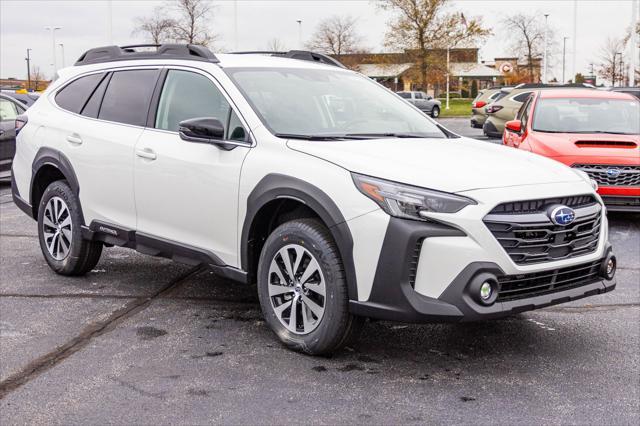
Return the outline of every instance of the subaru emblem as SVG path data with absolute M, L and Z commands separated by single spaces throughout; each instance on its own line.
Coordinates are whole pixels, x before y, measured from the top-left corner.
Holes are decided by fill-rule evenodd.
M 553 208 L 549 216 L 551 220 L 554 224 L 562 226 L 566 226 L 572 223 L 575 219 L 575 211 L 569 207 L 562 205 Z
M 606 171 L 607 176 L 613 178 L 618 177 L 621 173 L 620 169 L 619 168 L 611 167 L 612 168 L 608 168 Z

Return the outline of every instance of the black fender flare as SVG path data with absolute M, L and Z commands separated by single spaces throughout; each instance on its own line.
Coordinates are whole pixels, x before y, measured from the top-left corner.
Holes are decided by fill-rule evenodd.
M 343 262 L 347 282 L 349 299 L 357 301 L 357 285 L 353 253 L 353 240 L 348 226 L 341 212 L 331 198 L 319 188 L 307 182 L 290 176 L 274 173 L 266 176 L 259 182 L 249 195 L 247 199 L 247 210 L 243 224 L 241 240 L 241 268 L 247 272 L 249 265 L 249 237 L 252 226 L 260 209 L 268 203 L 278 199 L 289 198 L 301 202 L 314 211 L 327 226 L 338 247 L 339 252 Z
M 61 151 L 47 147 L 41 147 L 36 154 L 33 161 L 30 185 L 29 201 L 35 210 L 38 206 L 34 206 L 34 185 L 36 177 L 41 168 L 48 165 L 55 167 L 62 173 L 74 193 L 79 196 L 80 188 L 76 174 L 70 161 Z M 80 206 L 80 213 L 84 223 L 84 217 Z

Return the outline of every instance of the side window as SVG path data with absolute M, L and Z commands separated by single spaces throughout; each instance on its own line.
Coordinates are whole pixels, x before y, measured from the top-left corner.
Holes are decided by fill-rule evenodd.
M 531 92 L 524 92 L 522 93 L 517 95 L 513 97 L 513 100 L 521 103 L 527 100 L 527 99 L 531 94 Z
M 109 76 L 105 76 L 99 84 L 97 88 L 95 89 L 84 107 L 81 112 L 81 115 L 94 118 L 97 118 L 102 100 L 109 80 Z
M 108 84 L 98 115 L 99 119 L 117 122 L 139 126 L 145 126 L 151 97 L 154 89 L 159 71 L 157 70 L 131 70 L 114 72 Z
M 14 103 L 6 99 L 0 99 L 0 121 L 15 120 L 18 114 L 18 111 Z
M 244 128 L 235 111 L 231 110 L 229 121 L 229 125 L 227 127 L 227 134 L 226 139 L 233 141 L 241 141 L 243 142 L 248 140 L 248 135 Z
M 416 99 L 423 99 L 423 96 L 421 92 L 418 92 L 414 93 L 415 100 Z
M 101 80 L 104 74 L 98 73 L 82 77 L 72 82 L 63 88 L 56 94 L 55 99 L 57 105 L 66 110 L 76 113 L 80 113 L 87 100 Z
M 192 118 L 203 117 L 216 118 L 226 125 L 228 121 L 230 106 L 226 99 L 210 79 L 198 73 L 178 70 L 170 70 L 167 75 L 160 98 L 155 123 L 155 128 L 173 131 L 177 131 L 181 121 Z M 233 131 L 227 135 L 232 136 Z
M 526 129 L 530 114 L 533 103 L 533 97 L 532 95 L 524 105 L 524 110 L 521 118 L 522 126 L 523 132 L 525 128 Z

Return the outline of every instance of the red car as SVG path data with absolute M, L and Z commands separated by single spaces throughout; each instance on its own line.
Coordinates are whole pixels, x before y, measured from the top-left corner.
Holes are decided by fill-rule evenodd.
M 588 89 L 558 89 L 533 92 L 520 109 L 515 119 L 506 123 L 502 141 L 506 145 L 527 150 L 556 160 L 585 172 L 599 184 L 599 191 L 609 211 L 640 211 L 640 100 L 628 94 Z

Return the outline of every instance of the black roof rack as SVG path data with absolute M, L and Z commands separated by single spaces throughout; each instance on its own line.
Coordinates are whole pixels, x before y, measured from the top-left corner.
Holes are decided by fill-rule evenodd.
M 184 59 L 197 60 L 218 63 L 218 59 L 210 50 L 203 46 L 191 44 L 138 44 L 140 45 L 116 46 L 105 46 L 91 49 L 87 51 L 78 59 L 74 65 L 82 65 L 125 60 L 148 59 Z M 155 48 L 155 50 L 134 50 L 138 48 Z
M 520 83 L 513 88 L 518 89 L 531 89 L 554 88 L 594 88 L 596 87 L 587 83 L 582 83 L 560 84 L 555 84 L 533 83 Z
M 337 66 L 337 67 L 346 68 L 345 66 L 334 58 L 324 54 L 310 51 L 300 50 L 291 50 L 286 52 L 272 51 L 247 51 L 231 52 L 234 54 L 260 54 L 279 57 L 317 62 L 328 65 Z

